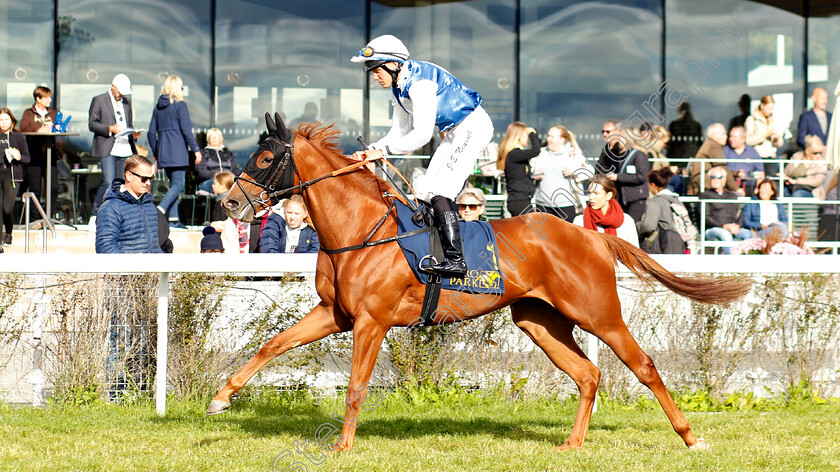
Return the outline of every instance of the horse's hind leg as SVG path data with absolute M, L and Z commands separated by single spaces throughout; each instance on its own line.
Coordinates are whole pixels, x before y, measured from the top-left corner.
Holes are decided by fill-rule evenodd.
M 580 400 L 578 409 L 570 436 L 558 449 L 576 449 L 582 447 L 588 430 L 592 411 L 600 379 L 600 371 L 585 355 L 575 341 L 572 335 L 574 324 L 545 302 L 534 299 L 522 299 L 511 306 L 514 323 L 537 343 L 555 365 L 569 375 L 576 384 L 580 393 Z
M 226 410 L 230 405 L 230 397 L 239 390 L 263 367 L 274 358 L 290 349 L 316 341 L 330 334 L 351 330 L 352 325 L 343 315 L 337 314 L 332 306 L 319 305 L 303 318 L 291 327 L 275 336 L 264 345 L 259 352 L 228 380 L 226 384 L 217 394 L 212 401 L 207 411 L 208 415 L 220 413 Z
M 612 349 L 625 365 L 629 367 L 640 381 L 652 391 L 668 417 L 674 429 L 681 437 L 686 445 L 694 449 L 706 449 L 706 443 L 702 439 L 698 440 L 693 433 L 690 425 L 685 417 L 681 412 L 666 388 L 651 358 L 640 347 L 622 320 L 619 309 L 610 320 L 612 322 L 599 323 L 595 321 L 593 326 L 587 328 L 602 340 Z

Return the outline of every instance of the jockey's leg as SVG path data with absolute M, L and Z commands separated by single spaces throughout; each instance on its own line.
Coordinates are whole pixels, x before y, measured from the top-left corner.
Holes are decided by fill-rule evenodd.
M 464 259 L 462 239 L 457 215 L 453 209 L 453 201 L 443 196 L 433 196 L 432 201 L 432 206 L 434 213 L 434 223 L 440 235 L 443 252 L 445 257 L 444 261 L 432 265 L 430 270 L 444 277 L 460 277 L 465 275 L 467 271 L 467 266 Z

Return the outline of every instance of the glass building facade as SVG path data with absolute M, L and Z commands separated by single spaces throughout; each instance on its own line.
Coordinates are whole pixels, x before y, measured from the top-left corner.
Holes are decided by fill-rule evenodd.
M 651 0 L 601 1 L 535 0 L 483 0 L 418 2 L 399 0 L 283 0 L 124 0 L 0 0 L 0 100 L 18 116 L 33 103 L 32 89 L 41 83 L 54 89 L 54 106 L 73 115 L 70 131 L 81 133 L 69 143 L 82 151 L 89 150 L 92 137 L 86 122 L 91 97 L 106 91 L 114 74 L 125 73 L 133 80 L 134 125 L 146 128 L 164 80 L 170 73 L 181 76 L 196 133 L 215 126 L 222 130 L 227 144 L 243 161 L 256 145 L 265 112 L 279 112 L 290 124 L 313 119 L 335 124 L 343 133 L 342 144 L 348 153 L 359 148 L 354 137 L 361 134 L 375 141 L 390 125 L 389 93 L 367 77 L 360 66 L 348 61 L 369 38 L 391 33 L 403 39 L 413 57 L 442 65 L 480 93 L 496 127 L 497 141 L 511 121 L 520 119 L 543 133 L 552 125 L 563 124 L 576 133 L 586 153 L 596 154 L 601 144 L 600 127 L 608 117 L 638 124 L 644 121 L 667 124 L 676 117 L 676 106 L 683 100 L 691 103 L 695 118 L 703 125 L 727 121 L 739 113 L 737 102 L 745 92 L 755 102 L 768 93 L 777 98 L 776 118 L 794 131 L 798 114 L 810 107 L 810 91 L 819 85 L 832 93 L 840 76 L 840 9 L 828 2 Z

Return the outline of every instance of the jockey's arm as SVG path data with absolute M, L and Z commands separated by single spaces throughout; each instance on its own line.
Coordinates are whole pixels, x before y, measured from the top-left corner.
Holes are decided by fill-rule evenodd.
M 437 84 L 429 80 L 422 80 L 412 85 L 410 89 L 413 129 L 409 130 L 409 114 L 398 104 L 394 103 L 394 113 L 392 119 L 392 128 L 386 136 L 372 145 L 373 149 L 383 149 L 386 154 L 406 154 L 423 146 L 431 140 L 434 131 L 437 112 Z

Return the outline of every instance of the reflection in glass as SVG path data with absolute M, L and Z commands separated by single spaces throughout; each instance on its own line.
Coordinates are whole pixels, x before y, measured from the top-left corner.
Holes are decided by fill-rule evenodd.
M 216 24 L 216 124 L 225 133 L 227 145 L 242 163 L 252 151 L 265 127 L 263 116 L 266 112 L 280 114 L 288 124 L 316 120 L 335 124 L 342 133 L 341 142 L 348 147 L 345 152 L 356 150 L 355 137 L 348 139 L 351 132 L 358 136 L 362 121 L 364 72 L 349 60 L 364 42 L 364 2 L 331 0 L 319 3 L 315 9 L 309 1 L 258 2 L 243 0 L 217 1 Z
M 600 131 L 605 120 L 613 118 L 625 121 L 636 110 L 645 114 L 643 121 L 653 119 L 643 105 L 661 84 L 661 2 L 653 0 L 631 2 L 586 2 L 546 1 L 522 3 L 522 15 L 520 58 L 521 120 L 545 133 L 551 126 L 562 125 L 574 132 L 580 146 L 587 156 L 597 156 L 604 143 Z M 652 110 L 659 110 L 659 98 L 654 96 Z

